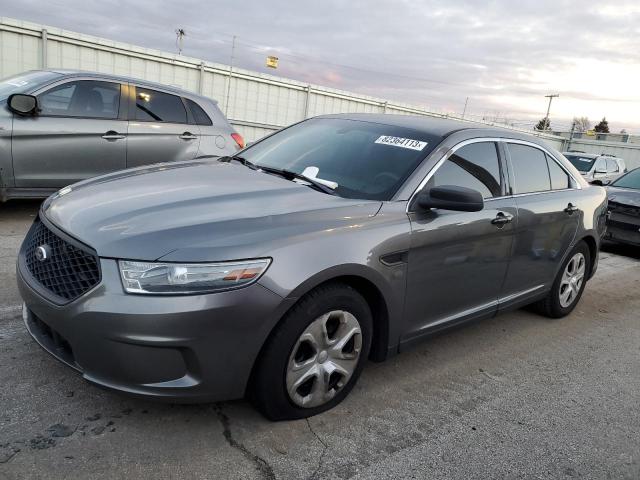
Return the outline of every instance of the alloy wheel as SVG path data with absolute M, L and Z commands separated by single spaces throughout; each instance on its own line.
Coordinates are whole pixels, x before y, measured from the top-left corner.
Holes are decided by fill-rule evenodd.
M 584 280 L 586 269 L 586 261 L 585 257 L 582 253 L 578 252 L 570 260 L 566 266 L 560 283 L 559 292 L 559 298 L 560 304 L 563 308 L 567 308 L 575 301 L 579 294 Z

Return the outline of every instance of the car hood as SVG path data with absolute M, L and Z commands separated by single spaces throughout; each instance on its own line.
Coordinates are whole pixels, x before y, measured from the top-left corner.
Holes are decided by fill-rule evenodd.
M 635 189 L 621 188 L 611 186 L 607 188 L 608 201 L 636 207 L 640 207 L 640 191 Z
M 100 257 L 123 258 L 152 261 L 162 258 L 169 261 L 213 261 L 268 256 L 271 245 L 284 237 L 306 236 L 347 226 L 374 216 L 381 206 L 381 202 L 346 199 L 326 194 L 285 179 L 236 164 L 208 160 L 162 164 L 123 171 L 84 181 L 61 190 L 43 204 L 42 214 L 55 225 L 72 236 L 95 249 Z

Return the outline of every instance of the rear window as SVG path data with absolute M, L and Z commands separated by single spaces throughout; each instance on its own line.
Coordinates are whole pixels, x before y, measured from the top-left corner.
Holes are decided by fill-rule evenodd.
M 136 120 L 177 123 L 187 123 L 187 114 L 181 98 L 177 96 L 146 88 L 136 87 L 136 109 L 135 116 Z
M 547 191 L 551 189 L 551 181 L 545 153 L 541 149 L 519 144 L 509 144 L 508 147 L 514 172 L 515 184 L 516 193 L 520 194 Z
M 564 155 L 572 164 L 577 170 L 584 173 L 590 171 L 596 158 L 589 158 L 578 155 L 572 154 L 565 154 Z

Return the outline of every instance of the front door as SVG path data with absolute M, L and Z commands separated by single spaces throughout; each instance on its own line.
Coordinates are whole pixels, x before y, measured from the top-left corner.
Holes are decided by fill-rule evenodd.
M 436 209 L 410 212 L 412 236 L 408 262 L 408 279 L 405 315 L 407 323 L 405 340 L 430 332 L 453 322 L 489 315 L 496 311 L 498 298 L 506 275 L 511 251 L 516 212 L 513 198 L 505 196 L 505 175 L 499 158 L 497 143 L 482 141 L 465 145 L 455 151 L 435 172 L 426 184 L 427 189 L 435 186 L 452 185 L 471 188 L 481 192 L 486 200 L 484 210 L 477 212 L 459 212 Z
M 149 164 L 194 159 L 198 151 L 200 138 L 200 128 L 193 123 L 189 124 L 187 111 L 181 97 L 149 88 L 137 86 L 135 90 L 135 101 L 133 105 L 131 119 L 129 126 L 129 134 L 127 156 L 127 168 Z
M 120 114 L 121 84 L 112 82 L 89 80 L 75 80 L 58 84 L 37 94 L 39 109 L 38 115 L 30 117 L 13 116 L 12 157 L 16 187 L 37 188 L 58 188 L 94 176 L 125 168 L 126 162 L 127 121 Z

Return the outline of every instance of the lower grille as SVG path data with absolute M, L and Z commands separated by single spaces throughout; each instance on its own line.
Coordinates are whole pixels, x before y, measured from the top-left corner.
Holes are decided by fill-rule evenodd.
M 67 303 L 79 297 L 97 285 L 100 281 L 99 259 L 87 248 L 82 248 L 76 242 L 72 243 L 62 238 L 48 228 L 41 220 L 37 219 L 28 234 L 23 244 L 24 264 L 35 281 L 48 292 L 60 300 L 56 303 Z
M 65 363 L 77 369 L 77 366 L 72 348 L 66 339 L 44 322 L 38 318 L 35 314 L 30 314 L 29 327 L 32 333 L 43 347 L 53 355 Z

